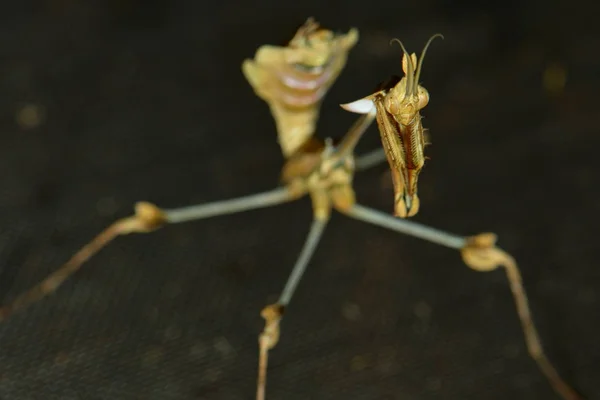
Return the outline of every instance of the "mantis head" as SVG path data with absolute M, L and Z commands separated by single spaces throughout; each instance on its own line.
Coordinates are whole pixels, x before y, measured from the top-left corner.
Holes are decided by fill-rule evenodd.
M 401 41 L 393 38 L 392 42 L 397 42 L 403 50 L 402 65 L 404 76 L 390 91 L 388 96 L 386 96 L 385 106 L 387 111 L 391 114 L 398 123 L 405 126 L 410 125 L 420 110 L 424 108 L 429 102 L 429 93 L 425 88 L 419 85 L 419 81 L 423 63 L 428 47 L 435 38 L 439 37 L 443 38 L 442 34 L 434 34 L 427 42 L 422 51 L 421 56 L 417 61 L 417 57 L 415 53 L 409 55 Z
M 377 92 L 361 99 L 341 106 L 348 111 L 361 114 L 376 112 L 377 121 L 385 153 L 392 172 L 395 195 L 395 215 L 403 218 L 413 216 L 419 211 L 419 199 L 417 193 L 417 186 L 418 178 L 425 161 L 424 150 L 426 145 L 425 132 L 421 122 L 420 111 L 429 103 L 429 95 L 426 89 L 419 85 L 420 74 L 427 49 L 433 40 L 438 37 L 443 37 L 440 33 L 431 37 L 424 47 L 420 59 L 414 53 L 409 55 L 404 46 L 398 39 L 394 39 L 403 50 L 402 67 L 404 74 L 402 78 L 394 77 L 380 85 Z

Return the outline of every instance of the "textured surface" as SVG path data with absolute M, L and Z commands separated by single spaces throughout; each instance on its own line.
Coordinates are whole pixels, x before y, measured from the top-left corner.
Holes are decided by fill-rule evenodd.
M 598 109 L 600 42 L 591 8 L 569 2 L 569 19 L 559 2 L 500 3 L 482 8 L 476 2 L 424 1 L 413 6 L 394 1 L 364 9 L 363 2 L 338 2 L 326 8 L 314 0 L 287 6 L 268 1 L 243 6 L 214 1 L 209 8 L 196 1 L 49 1 L 1 3 L 0 9 L 0 295 L 5 302 L 46 275 L 113 219 L 127 215 L 136 200 L 149 200 L 167 208 L 237 196 L 272 188 L 277 182 L 281 159 L 267 105 L 255 98 L 239 67 L 262 43 L 284 43 L 310 14 L 336 30 L 356 26 L 362 35 L 341 78 L 326 99 L 319 127 L 322 134 L 339 137 L 355 118 L 337 105 L 366 95 L 379 81 L 400 70 L 400 51 L 387 42 L 396 36 L 417 53 L 431 33 L 442 32 L 447 39 L 431 45 L 421 80 L 432 96 L 424 114 L 433 142 L 420 182 L 421 211 L 416 220 L 459 233 L 498 232 L 501 245 L 519 259 L 536 321 L 549 354 L 566 377 L 591 399 L 600 398 L 599 299 L 600 277 L 595 229 L 599 207 Z M 53 295 L 0 325 L 0 396 L 1 400 L 58 399 L 251 399 L 255 391 L 257 336 L 263 325 L 258 310 L 278 296 L 311 222 L 307 199 L 296 204 L 166 228 L 154 234 L 122 238 L 97 257 Z M 554 399 L 553 393 L 526 353 L 511 296 L 501 272 L 484 274 L 469 271 L 454 252 L 335 215 L 283 323 L 283 339 L 272 354 L 268 388 L 268 399 Z M 360 203 L 392 212 L 392 186 L 385 164 L 355 178 Z M 543 71 L 555 62 L 568 69 L 568 85 L 558 97 L 551 97 L 542 84 Z M 379 144 L 373 129 L 360 145 L 363 152 Z M 42 119 L 27 116 L 27 104 L 43 108 Z

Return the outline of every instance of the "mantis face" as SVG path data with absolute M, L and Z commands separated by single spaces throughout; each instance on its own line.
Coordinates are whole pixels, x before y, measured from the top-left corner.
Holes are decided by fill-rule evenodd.
M 364 114 L 376 109 L 378 126 L 386 156 L 391 169 L 394 188 L 395 215 L 403 218 L 416 215 L 419 209 L 419 200 L 417 192 L 418 177 L 424 164 L 425 133 L 421 121 L 420 111 L 429 103 L 429 95 L 426 89 L 419 85 L 420 74 L 424 57 L 431 42 L 437 37 L 443 37 L 438 34 L 431 37 L 425 46 L 418 62 L 416 54 L 409 54 L 399 40 L 395 39 L 400 45 L 403 51 L 402 66 L 404 74 L 402 78 L 394 77 L 382 85 L 376 93 L 354 102 L 342 105 L 344 109 L 352 112 Z

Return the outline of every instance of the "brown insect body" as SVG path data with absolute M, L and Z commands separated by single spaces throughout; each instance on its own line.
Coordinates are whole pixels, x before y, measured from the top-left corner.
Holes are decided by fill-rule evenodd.
M 278 133 L 278 141 L 286 158 L 297 152 L 314 134 L 322 100 L 345 66 L 348 53 L 358 40 L 358 30 L 352 29 L 346 34 L 335 34 L 329 30 L 321 29 L 313 19 L 309 18 L 286 47 L 265 45 L 258 49 L 253 60 L 244 60 L 242 71 L 257 95 L 268 103 L 275 121 Z
M 372 100 L 377 110 L 377 121 L 386 157 L 391 168 L 392 177 L 395 191 L 395 214 L 401 217 L 412 216 L 418 211 L 419 203 L 417 192 L 418 175 L 424 164 L 424 157 L 423 150 L 425 145 L 420 114 L 413 112 L 412 119 L 406 123 L 401 123 L 389 110 L 395 108 L 393 102 L 396 98 L 393 92 L 399 84 L 400 78 L 394 77 L 388 82 L 387 87 L 374 95 Z
M 363 114 L 368 112 L 375 106 L 377 113 L 377 122 L 387 160 L 391 168 L 394 190 L 395 215 L 402 218 L 414 216 L 418 212 L 420 204 L 417 191 L 419 175 L 424 165 L 425 132 L 422 124 L 420 112 L 428 103 L 429 97 L 427 90 L 418 84 L 423 60 L 427 49 L 432 40 L 440 34 L 431 37 L 424 48 L 418 64 L 416 54 L 409 55 L 400 41 L 398 41 L 403 51 L 402 66 L 405 76 L 401 78 L 393 77 L 379 87 L 377 92 L 362 99 L 341 106 L 346 110 Z
M 475 271 L 492 271 L 502 266 L 506 271 L 526 340 L 527 349 L 555 390 L 564 400 L 582 400 L 581 396 L 562 378 L 544 353 L 531 314 L 517 263 L 509 254 L 495 246 L 496 235 L 487 233 L 466 238 L 416 223 L 409 223 L 357 203 L 352 185 L 355 169 L 363 170 L 383 160 L 379 151 L 374 164 L 371 153 L 358 157 L 356 163 L 353 155 L 356 144 L 373 121 L 377 120 L 385 154 L 393 174 L 396 216 L 413 216 L 418 212 L 417 179 L 424 162 L 425 133 L 419 111 L 427 105 L 430 96 L 418 83 L 424 55 L 433 37 L 427 42 L 418 64 L 415 53 L 409 56 L 402 44 L 404 78 L 394 77 L 380 86 L 374 94 L 343 106 L 347 110 L 363 114 L 350 128 L 339 144 L 335 145 L 329 140 L 322 141 L 313 137 L 320 101 L 345 64 L 348 51 L 356 42 L 358 34 L 354 29 L 345 35 L 334 35 L 329 31 L 321 30 L 310 18 L 287 47 L 263 46 L 254 59 L 244 61 L 243 71 L 258 95 L 268 102 L 276 120 L 282 150 L 286 158 L 281 177 L 284 184 L 276 189 L 237 198 L 162 210 L 151 203 L 141 202 L 136 205 L 134 215 L 116 221 L 85 245 L 52 274 L 5 306 L 0 306 L 0 322 L 14 312 L 31 304 L 52 293 L 87 261 L 120 235 L 151 232 L 163 226 L 278 205 L 310 195 L 313 203 L 313 221 L 304 244 L 278 301 L 264 308 L 260 315 L 265 319 L 265 327 L 259 338 L 259 366 L 256 400 L 265 400 L 268 354 L 280 339 L 280 322 L 323 234 L 333 208 L 354 219 L 459 250 L 465 264 Z
M 332 208 L 342 211 L 349 210 L 355 203 L 355 193 L 352 186 L 355 170 L 355 160 L 353 154 L 347 154 L 334 168 L 323 170 L 322 166 L 329 158 L 331 149 L 330 144 L 325 144 L 321 141 L 310 140 L 302 149 L 288 159 L 283 168 L 281 177 L 283 182 L 298 196 L 308 193 L 312 200 L 315 217 L 319 219 L 328 219 Z

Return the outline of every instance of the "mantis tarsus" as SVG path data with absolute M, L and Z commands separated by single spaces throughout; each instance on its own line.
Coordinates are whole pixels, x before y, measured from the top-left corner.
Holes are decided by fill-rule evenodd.
M 557 393 L 564 399 L 574 400 L 583 398 L 561 378 L 544 353 L 532 319 L 516 262 L 510 255 L 495 246 L 495 234 L 487 233 L 466 237 L 445 232 L 403 219 L 417 214 L 420 204 L 417 192 L 418 175 L 424 164 L 427 135 L 422 125 L 420 112 L 429 102 L 429 94 L 419 83 L 425 53 L 435 35 L 427 43 L 420 57 L 408 53 L 402 43 L 396 39 L 403 52 L 402 63 L 403 77 L 393 77 L 380 85 L 374 94 L 341 106 L 346 110 L 362 114 L 338 144 L 329 139 L 322 141 L 314 137 L 321 101 L 345 66 L 348 54 L 358 40 L 358 32 L 355 28 L 344 34 L 337 34 L 322 28 L 310 17 L 286 47 L 264 45 L 259 48 L 254 58 L 244 61 L 241 69 L 257 95 L 268 104 L 276 123 L 279 143 L 286 161 L 281 174 L 282 186 L 269 191 L 239 198 L 175 209 L 161 209 L 151 203 L 137 203 L 135 215 L 115 222 L 74 255 L 69 261 L 39 284 L 0 309 L 0 320 L 53 292 L 91 257 L 119 235 L 154 231 L 162 226 L 277 205 L 310 195 L 313 208 L 313 220 L 306 241 L 277 302 L 265 307 L 260 314 L 267 321 L 259 339 L 259 364 L 256 399 L 265 399 L 268 353 L 279 341 L 281 319 L 323 234 L 333 209 L 352 218 L 459 250 L 465 263 L 475 271 L 490 271 L 500 267 L 505 268 L 523 328 L 528 350 Z M 386 159 L 393 174 L 395 217 L 357 203 L 352 184 L 355 171 L 366 169 Z M 384 148 L 355 158 L 354 150 L 362 135 L 376 119 Z

